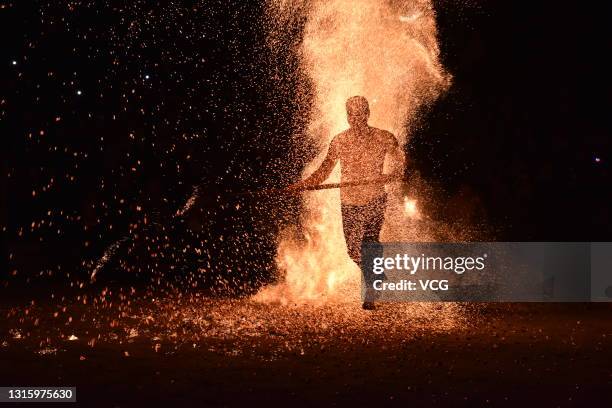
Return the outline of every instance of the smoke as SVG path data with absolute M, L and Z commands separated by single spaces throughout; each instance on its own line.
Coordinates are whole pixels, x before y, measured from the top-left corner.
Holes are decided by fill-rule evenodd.
M 395 1 L 373 0 L 270 0 L 268 6 L 270 17 L 270 46 L 280 51 L 288 46 L 297 47 L 303 69 L 311 79 L 314 95 L 309 118 L 308 134 L 319 148 L 320 154 L 304 170 L 304 176 L 310 174 L 321 162 L 334 135 L 347 128 L 345 102 L 349 96 L 362 95 L 369 99 L 371 111 L 370 125 L 393 132 L 403 146 L 409 137 L 419 110 L 431 103 L 449 86 L 450 77 L 440 64 L 435 15 L 430 0 L 401 0 Z M 360 272 L 346 252 L 340 215 L 340 198 L 338 190 L 304 193 L 304 210 L 299 227 L 288 228 L 279 235 L 277 263 L 284 276 L 284 281 L 259 293 L 257 297 L 263 301 L 298 302 L 316 302 L 343 301 L 359 297 Z M 404 239 L 411 234 L 410 219 L 405 212 L 405 200 L 398 187 L 388 187 L 390 200 L 381 237 L 383 241 Z M 305 21 L 301 42 L 283 36 L 283 31 Z M 340 173 L 337 165 L 329 181 L 338 183 Z M 296 137 L 295 143 L 305 143 Z

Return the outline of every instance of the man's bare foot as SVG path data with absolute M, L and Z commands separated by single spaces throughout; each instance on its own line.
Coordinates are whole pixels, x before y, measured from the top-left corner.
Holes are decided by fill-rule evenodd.
M 374 302 L 368 301 L 366 301 L 362 304 L 362 308 L 365 310 L 375 310 L 376 306 L 375 306 Z

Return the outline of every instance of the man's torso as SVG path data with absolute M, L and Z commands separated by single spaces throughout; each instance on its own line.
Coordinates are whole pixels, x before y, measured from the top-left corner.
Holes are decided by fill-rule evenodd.
M 366 134 L 357 135 L 351 128 L 337 135 L 332 143 L 336 143 L 336 147 L 341 168 L 341 181 L 346 182 L 376 179 L 382 177 L 385 158 L 386 154 L 391 150 L 396 142 L 394 136 L 386 131 L 371 127 Z M 341 188 L 341 200 L 343 204 L 356 205 L 365 205 L 384 194 L 384 184 L 370 184 L 370 185 L 347 187 Z

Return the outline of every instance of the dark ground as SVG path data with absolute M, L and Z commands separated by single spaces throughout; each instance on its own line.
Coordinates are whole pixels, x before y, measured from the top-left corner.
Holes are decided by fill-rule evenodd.
M 55 342 L 56 352 L 41 356 L 33 334 L 25 325 L 23 340 L 8 338 L 0 349 L 0 383 L 4 385 L 75 385 L 80 406 L 112 407 L 156 405 L 189 406 L 243 406 L 247 404 L 279 406 L 519 406 L 563 407 L 568 406 L 608 406 L 612 384 L 612 322 L 609 318 L 612 306 L 608 304 L 516 304 L 458 305 L 456 312 L 463 317 L 455 328 L 436 318 L 436 305 L 411 320 L 398 317 L 392 310 L 400 305 L 385 304 L 373 313 L 354 311 L 340 319 L 318 318 L 315 330 L 307 315 L 321 315 L 320 308 L 301 310 L 286 331 L 280 332 L 269 327 L 255 336 L 241 331 L 237 326 L 221 336 L 210 331 L 196 342 L 161 339 L 157 350 L 151 345 L 156 342 L 142 333 L 129 340 L 101 341 L 91 348 L 83 340 Z M 287 312 L 282 306 L 248 306 L 260 317 L 264 315 L 282 325 Z M 224 308 L 223 301 L 204 301 L 202 309 Z M 72 327 L 79 335 L 91 322 Z M 361 322 L 334 332 L 349 321 L 356 319 Z M 417 304 L 408 306 L 402 313 L 410 314 Z M 292 347 L 299 336 L 300 347 Z M 328 319 L 333 326 L 323 326 Z

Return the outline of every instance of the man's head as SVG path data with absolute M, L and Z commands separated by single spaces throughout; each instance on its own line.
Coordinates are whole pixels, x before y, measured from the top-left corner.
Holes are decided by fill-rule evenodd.
M 354 128 L 354 127 L 358 128 L 367 126 L 368 119 L 370 114 L 368 101 L 365 97 L 361 96 L 353 96 L 346 101 L 347 119 L 350 127 Z

